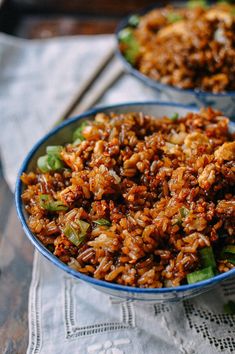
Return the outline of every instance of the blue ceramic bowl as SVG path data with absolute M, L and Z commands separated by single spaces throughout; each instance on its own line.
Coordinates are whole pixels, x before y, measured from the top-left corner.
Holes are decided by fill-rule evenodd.
M 128 299 L 133 299 L 146 301 L 163 302 L 176 301 L 198 295 L 208 290 L 216 284 L 229 277 L 235 274 L 235 269 L 223 274 L 218 275 L 211 279 L 191 285 L 185 285 L 173 288 L 147 289 L 130 287 L 95 279 L 72 269 L 57 258 L 44 246 L 30 230 L 27 224 L 27 214 L 21 199 L 21 195 L 24 188 L 20 178 L 23 172 L 29 172 L 35 168 L 38 157 L 44 154 L 47 145 L 60 144 L 64 144 L 71 141 L 72 133 L 79 124 L 85 119 L 93 119 L 96 113 L 101 112 L 128 113 L 126 112 L 141 112 L 159 117 L 166 115 L 171 116 L 177 112 L 183 115 L 190 111 L 197 111 L 197 109 L 180 104 L 159 102 L 148 102 L 144 103 L 138 103 L 122 104 L 102 107 L 93 110 L 71 119 L 63 123 L 56 127 L 42 138 L 32 149 L 28 154 L 22 165 L 17 178 L 15 197 L 17 212 L 25 232 L 29 239 L 40 253 L 59 268 L 75 277 L 84 281 L 90 284 L 97 289 L 110 295 Z M 235 131 L 235 125 L 231 128 Z
M 128 22 L 131 15 L 122 20 L 119 24 L 116 30 L 116 44 L 117 48 L 116 53 L 123 63 L 126 71 L 141 81 L 145 84 L 151 87 L 158 92 L 162 93 L 166 96 L 168 101 L 178 102 L 189 105 L 194 105 L 199 108 L 204 106 L 208 107 L 209 106 L 219 110 L 225 115 L 229 117 L 233 120 L 235 120 L 235 91 L 231 91 L 223 93 L 214 94 L 209 92 L 201 91 L 197 89 L 183 89 L 170 85 L 164 84 L 158 81 L 154 80 L 143 74 L 128 62 L 119 49 L 119 44 L 118 35 L 120 31 L 128 26 Z M 156 4 L 155 6 L 151 6 L 135 14 L 142 16 L 154 8 L 161 7 L 161 4 Z

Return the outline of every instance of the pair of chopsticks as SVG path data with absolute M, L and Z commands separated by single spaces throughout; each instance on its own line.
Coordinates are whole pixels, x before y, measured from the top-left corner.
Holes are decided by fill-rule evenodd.
M 95 71 L 88 74 L 87 79 L 83 84 L 81 84 L 70 100 L 66 105 L 65 108 L 60 117 L 59 122 L 67 119 L 70 117 L 80 114 L 94 106 L 104 94 L 121 76 L 124 72 L 123 66 L 119 60 L 115 57 L 114 48 L 111 48 L 96 68 Z

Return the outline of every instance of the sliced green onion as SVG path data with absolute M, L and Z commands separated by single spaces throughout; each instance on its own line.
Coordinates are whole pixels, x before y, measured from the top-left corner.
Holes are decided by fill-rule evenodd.
M 179 210 L 181 217 L 183 218 L 187 217 L 189 213 L 189 209 L 188 209 L 185 207 L 181 207 Z
M 62 161 L 54 155 L 48 155 L 48 160 L 47 158 L 48 164 L 49 166 L 51 171 L 55 171 L 60 169 L 64 167 L 64 165 Z
M 55 157 L 60 158 L 60 154 L 63 149 L 63 147 L 58 145 L 59 146 L 47 146 L 46 149 L 47 154 L 50 155 L 57 156 Z
M 39 196 L 40 202 L 40 207 L 48 211 L 64 211 L 68 209 L 69 208 L 60 201 L 57 201 L 53 200 L 53 199 L 50 195 L 46 194 L 42 194 Z
M 79 236 L 79 232 L 71 225 L 67 225 L 63 231 L 65 235 L 68 239 L 71 242 L 78 247 L 84 240 L 84 236 L 82 237 Z
M 235 314 L 235 302 L 231 300 L 229 301 L 227 302 L 229 303 L 224 304 L 224 312 L 227 314 Z
M 188 209 L 185 207 L 181 207 L 179 210 L 180 216 L 174 224 L 175 225 L 181 226 L 183 221 L 183 218 L 187 217 L 187 216 L 189 213 L 189 209 Z
M 168 12 L 166 16 L 168 22 L 170 23 L 174 23 L 182 20 L 184 18 L 181 15 L 175 12 L 171 11 L 172 12 Z
M 179 114 L 178 113 L 174 113 L 171 117 L 169 117 L 173 122 L 177 121 L 179 117 Z
M 133 32 L 130 28 L 126 28 L 119 32 L 119 38 L 120 42 L 125 44 L 127 47 L 124 51 L 124 55 L 128 62 L 132 64 L 135 64 L 137 58 L 139 53 L 140 48 L 139 45 L 138 41 L 135 38 Z
M 127 44 L 129 44 L 131 40 L 132 42 L 133 37 L 133 33 L 132 29 L 127 27 L 128 28 L 125 28 L 119 32 L 118 37 L 120 41 L 121 42 Z
M 210 266 L 194 272 L 187 274 L 187 278 L 188 284 L 191 284 L 199 282 L 210 278 L 214 276 L 214 272 L 212 267 Z
M 199 251 L 201 259 L 201 263 L 203 267 L 207 267 L 211 266 L 214 269 L 216 269 L 216 263 L 212 247 L 205 247 Z
M 80 126 L 74 131 L 73 135 L 73 139 L 74 143 L 77 139 L 80 139 L 80 141 L 84 141 L 85 139 L 83 135 L 82 134 L 83 129 L 88 125 L 88 122 L 84 121 L 85 122 L 82 122 Z
M 50 170 L 50 166 L 48 164 L 48 155 L 44 155 L 44 156 L 39 157 L 37 161 L 37 165 L 40 171 L 44 173 L 47 172 L 51 171 Z
M 78 220 L 75 222 L 79 225 L 80 229 L 80 234 L 81 236 L 86 235 L 88 228 L 89 230 L 90 224 L 82 220 Z
M 222 252 L 225 253 L 235 254 L 235 245 L 228 245 L 224 247 Z
M 78 247 L 81 243 L 85 240 L 87 231 L 90 225 L 90 224 L 86 222 L 81 220 L 77 220 L 76 222 L 78 225 L 80 229 L 80 231 L 78 231 L 75 227 L 70 224 L 67 224 L 63 231 L 69 240 L 71 242 Z
M 81 144 L 82 140 L 79 138 L 77 138 L 73 143 L 74 146 L 79 145 Z M 83 140 L 85 140 L 84 138 Z
M 95 220 L 94 223 L 95 223 L 102 226 L 110 226 L 111 224 L 109 220 L 102 218 L 101 219 Z
M 58 170 L 64 167 L 64 165 L 63 163 L 57 156 L 53 155 L 46 155 L 39 157 L 37 161 L 37 165 L 41 172 L 46 173 L 44 172 L 54 171 Z
M 187 4 L 187 6 L 191 9 L 198 8 L 196 7 L 208 8 L 208 4 L 206 0 L 189 0 Z
M 140 21 L 140 16 L 136 15 L 133 15 L 129 18 L 128 23 L 131 27 L 137 27 L 139 25 Z
M 130 48 L 127 48 L 129 49 L 125 51 L 125 56 L 128 62 L 132 64 L 133 66 L 136 62 L 136 60 L 138 56 L 139 52 L 139 45 L 136 41 L 135 43 L 133 42 Z

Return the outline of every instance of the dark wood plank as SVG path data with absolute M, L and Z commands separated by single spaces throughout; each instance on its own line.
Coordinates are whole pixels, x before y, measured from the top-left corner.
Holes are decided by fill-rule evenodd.
M 18 9 L 22 9 L 25 11 L 37 11 L 43 13 L 49 12 L 54 13 L 66 13 L 84 15 L 93 15 L 97 17 L 102 16 L 123 16 L 129 13 L 146 7 L 153 4 L 166 4 L 169 0 L 124 0 L 114 0 L 116 1 L 108 0 L 52 0 L 13 0 L 9 2 Z
M 0 17 L 0 31 L 26 38 L 45 38 L 75 34 L 91 34 L 112 33 L 116 27 L 117 23 L 125 16 L 131 13 L 153 5 L 162 6 L 178 0 L 155 0 L 154 2 L 151 0 L 117 0 L 113 1 L 101 0 L 69 0 L 71 1 L 63 0 L 5 0 L 1 6 Z
M 110 33 L 114 33 L 119 20 L 115 18 L 102 18 L 86 17 L 86 18 L 70 16 L 44 16 L 46 17 L 38 16 L 25 16 L 23 20 L 19 22 L 16 31 L 17 35 L 24 38 L 34 39 L 35 38 L 49 38 L 61 36 L 76 35 L 85 35 Z
M 0 199 L 1 203 L 0 216 L 0 302 L 0 353 L 5 354 L 10 354 L 17 353 L 22 354 L 26 352 L 28 340 L 28 294 L 32 271 L 33 251 L 33 247 L 24 234 L 16 214 L 12 193 L 10 192 L 6 184 L 1 175 L 0 180 Z

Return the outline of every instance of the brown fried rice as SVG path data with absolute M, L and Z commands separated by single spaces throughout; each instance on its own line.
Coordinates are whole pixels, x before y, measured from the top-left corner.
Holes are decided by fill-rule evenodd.
M 229 260 L 221 258 L 221 250 L 226 244 L 235 245 L 235 199 L 234 194 L 235 172 L 235 142 L 233 137 L 228 131 L 228 119 L 212 109 L 204 109 L 199 113 L 189 113 L 186 117 L 156 118 L 141 113 L 115 114 L 98 114 L 81 129 L 82 139 L 66 145 L 59 151 L 59 158 L 64 165 L 58 169 L 41 172 L 40 168 L 31 172 L 23 174 L 21 178 L 25 186 L 22 199 L 28 214 L 28 226 L 40 241 L 58 258 L 78 271 L 96 278 L 129 286 L 158 288 L 186 284 L 186 275 L 201 268 L 199 252 L 203 248 L 212 247 L 215 255 L 216 263 L 216 272 L 225 272 L 235 266 Z M 58 209 L 48 208 L 48 199 L 59 205 Z M 80 236 L 79 242 L 74 242 L 74 238 Z
M 179 87 L 185 89 L 197 89 L 217 93 L 235 90 L 235 5 L 222 3 L 207 7 L 200 6 L 200 1 L 196 7 L 190 8 L 186 7 L 180 8 L 169 6 L 152 10 L 140 18 L 138 25 L 134 28 L 128 27 L 134 37 L 122 41 L 120 35 L 120 49 L 124 55 L 140 72 L 154 80 L 160 81 L 161 83 Z

